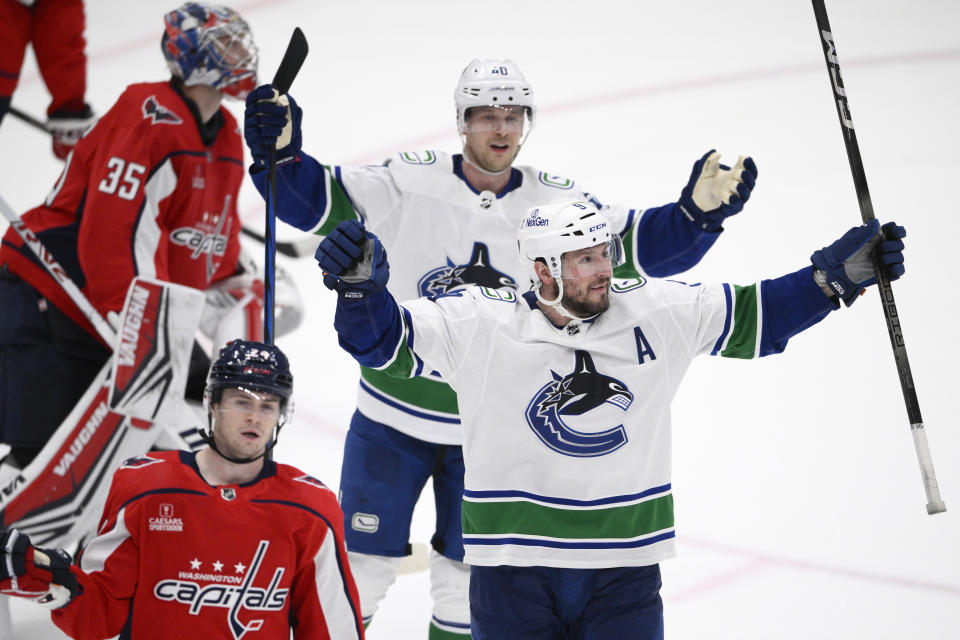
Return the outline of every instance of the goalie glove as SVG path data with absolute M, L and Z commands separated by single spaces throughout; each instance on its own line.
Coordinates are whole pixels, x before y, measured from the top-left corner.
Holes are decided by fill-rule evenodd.
M 867 287 L 877 282 L 874 264 L 878 264 L 892 282 L 905 273 L 902 239 L 906 236 L 905 228 L 891 221 L 882 226 L 876 219 L 867 224 L 852 228 L 832 244 L 811 254 L 811 261 L 815 267 L 814 278 L 824 291 L 843 300 L 846 306 L 851 306 Z
M 336 290 L 342 299 L 360 300 L 385 288 L 389 278 L 389 267 L 385 250 L 377 237 L 373 234 L 366 231 L 362 224 L 354 220 L 341 222 L 321 243 L 314 254 L 324 275 L 324 285 L 331 290 Z
M 302 147 L 302 134 L 301 129 L 302 111 L 293 98 L 287 94 L 279 96 L 271 85 L 262 85 L 247 95 L 244 122 L 244 138 L 258 167 L 267 167 L 269 159 L 269 147 L 276 144 L 275 162 L 279 165 L 295 160 Z
M 710 150 L 695 163 L 688 183 L 681 193 L 679 204 L 681 212 L 701 230 L 715 232 L 721 231 L 724 220 L 742 210 L 744 203 L 748 200 L 756 181 L 757 169 L 752 158 L 740 156 L 737 163 L 732 169 L 719 163 L 720 154 L 714 150 Z
M 82 592 L 76 577 L 70 570 L 71 558 L 69 554 L 61 549 L 42 550 L 31 546 L 29 537 L 14 529 L 0 530 L 0 594 L 25 598 L 33 601 L 47 609 L 54 610 L 66 605 L 76 596 Z

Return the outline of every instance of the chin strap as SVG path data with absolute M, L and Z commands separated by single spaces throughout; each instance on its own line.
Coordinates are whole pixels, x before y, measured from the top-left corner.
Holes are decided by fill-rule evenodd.
M 558 292 L 556 298 L 551 301 L 541 296 L 542 280 L 534 285 L 534 292 L 537 300 L 547 306 L 551 307 L 561 315 L 571 320 L 564 328 L 571 335 L 577 335 L 584 320 L 588 320 L 591 318 L 581 318 L 574 315 L 570 312 L 562 305 L 563 289 L 562 279 L 554 279 L 558 287 Z

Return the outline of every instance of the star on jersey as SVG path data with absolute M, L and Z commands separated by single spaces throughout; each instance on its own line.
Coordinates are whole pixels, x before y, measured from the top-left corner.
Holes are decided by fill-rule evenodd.
M 238 563 L 234 565 L 235 571 L 235 573 L 241 574 L 245 571 L 246 567 L 243 563 Z
M 456 289 L 472 284 L 494 289 L 505 287 L 516 289 L 517 285 L 513 278 L 495 268 L 491 265 L 489 249 L 485 243 L 476 242 L 473 246 L 471 255 L 466 264 L 456 264 L 448 257 L 446 266 L 436 268 L 430 271 L 420 279 L 418 286 L 421 296 L 428 297 L 446 294 Z
M 219 572 L 221 572 L 224 565 L 220 562 L 218 561 L 214 561 L 213 566 L 214 571 Z
M 609 454 L 623 446 L 628 440 L 622 424 L 601 430 L 586 432 L 573 429 L 564 421 L 564 417 L 585 416 L 607 403 L 625 412 L 633 401 L 633 395 L 621 381 L 598 372 L 592 357 L 587 351 L 575 350 L 575 366 L 572 372 L 563 376 L 551 370 L 552 380 L 542 387 L 528 405 L 526 416 L 528 424 L 540 440 L 553 450 L 565 455 L 579 457 L 595 457 Z
M 198 561 L 200 560 L 196 558 L 190 561 L 192 571 L 193 570 L 199 570 L 202 564 L 202 561 Z

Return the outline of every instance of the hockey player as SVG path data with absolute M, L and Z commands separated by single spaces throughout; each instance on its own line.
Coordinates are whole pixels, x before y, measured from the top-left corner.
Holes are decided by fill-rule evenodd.
M 267 147 L 276 141 L 278 216 L 295 227 L 324 236 L 343 220 L 361 220 L 381 238 L 392 259 L 391 291 L 400 299 L 446 294 L 470 283 L 515 290 L 526 274 L 516 259 L 514 230 L 524 209 L 562 197 L 579 197 L 601 205 L 572 180 L 513 163 L 537 117 L 532 89 L 516 65 L 508 60 L 474 60 L 464 70 L 454 93 L 458 127 L 463 143 L 462 153 L 452 155 L 436 151 L 404 152 L 386 160 L 382 166 L 323 166 L 301 150 L 301 110 L 292 99 L 275 105 L 270 87 L 260 87 L 248 96 L 244 134 L 255 161 L 249 172 L 261 193 L 265 192 Z M 396 380 L 373 368 L 362 367 L 358 403 L 346 440 L 340 488 L 347 525 L 347 542 L 368 622 L 394 578 L 402 557 L 409 553 L 409 532 L 413 509 L 427 480 L 432 477 L 437 516 L 431 559 L 432 594 L 435 602 L 430 638 L 462 638 L 469 633 L 468 572 L 463 563 L 459 506 L 462 490 L 461 420 L 455 394 L 437 374 L 412 380 Z M 602 207 L 628 247 L 631 269 L 662 276 L 680 272 L 696 264 L 721 233 L 724 219 L 740 211 L 754 185 L 757 170 L 752 160 L 742 158 L 732 170 L 719 164 L 718 153 L 709 153 L 697 162 L 678 203 L 642 210 L 622 206 Z
M 290 417 L 293 380 L 286 356 L 275 346 L 235 339 L 224 348 L 210 370 L 205 393 L 209 422 L 205 437 L 210 446 L 194 454 L 182 451 L 152 453 L 126 461 L 115 474 L 97 536 L 86 546 L 76 567 L 62 550 L 36 550 L 16 529 L 0 532 L 0 593 L 29 598 L 53 610 L 53 622 L 72 638 L 208 638 L 238 639 L 245 636 L 269 639 L 307 639 L 359 639 L 364 637 L 358 598 L 344 547 L 342 517 L 335 494 L 316 478 L 265 457 Z
M 240 250 L 237 196 L 243 177 L 243 148 L 235 119 L 219 105 L 225 95 L 242 99 L 256 84 L 257 50 L 246 22 L 232 9 L 190 2 L 166 14 L 161 47 L 173 77 L 168 81 L 131 85 L 75 148 L 44 204 L 25 213 L 22 219 L 104 317 L 121 310 L 130 280 L 138 275 L 213 291 L 238 272 Z M 0 249 L 0 429 L 0 442 L 11 445 L 16 463 L 22 468 L 33 458 L 84 393 L 111 353 L 91 325 L 16 233 L 9 228 Z M 199 354 L 192 394 L 199 400 L 209 360 Z
M 670 469 L 670 403 L 692 358 L 700 353 L 745 359 L 782 352 L 790 337 L 820 321 L 844 301 L 848 306 L 874 281 L 874 257 L 893 280 L 903 274 L 903 227 L 875 222 L 851 230 L 811 257 L 812 264 L 788 275 L 746 286 L 685 284 L 677 281 L 639 278 L 612 280 L 612 270 L 623 258 L 622 245 L 603 214 L 588 201 L 567 201 L 534 208 L 525 215 L 516 238 L 534 290 L 519 295 L 511 290 L 478 286 L 398 305 L 385 287 L 389 270 L 382 244 L 356 222 L 343 222 L 321 244 L 316 254 L 327 285 L 340 293 L 335 323 L 342 345 L 361 365 L 404 377 L 437 369 L 457 392 L 464 433 L 465 486 L 462 509 L 465 562 L 471 565 L 470 604 L 474 639 L 663 638 L 659 562 L 673 555 L 674 524 Z
M 84 100 L 86 89 L 86 62 L 84 33 L 85 23 L 83 0 L 0 0 L 0 124 L 9 109 L 11 98 L 17 85 L 27 45 L 32 43 L 38 66 L 52 100 L 47 110 L 46 126 L 52 135 L 54 155 L 64 160 L 84 132 L 95 120 L 93 112 Z

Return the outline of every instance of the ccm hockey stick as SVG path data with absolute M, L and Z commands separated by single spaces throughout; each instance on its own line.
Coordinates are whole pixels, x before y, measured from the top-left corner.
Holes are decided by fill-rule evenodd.
M 902 390 L 927 500 L 926 508 L 929 515 L 944 512 L 946 508 L 940 494 L 905 346 L 891 284 L 884 272 L 875 264 L 875 268 L 884 313 Z M 846 92 L 842 81 L 834 39 L 827 16 L 824 0 L 812 0 L 815 15 L 829 77 L 835 94 L 837 112 L 864 224 L 875 218 L 856 135 L 851 118 Z
M 264 343 L 274 344 L 275 278 L 276 238 L 276 170 L 275 145 L 270 145 L 266 200 L 265 248 L 264 277 L 265 292 L 264 301 Z M 271 84 L 278 96 L 286 94 L 289 90 L 305 59 L 308 52 L 307 40 L 300 28 L 296 27 L 293 32 L 284 55 Z

